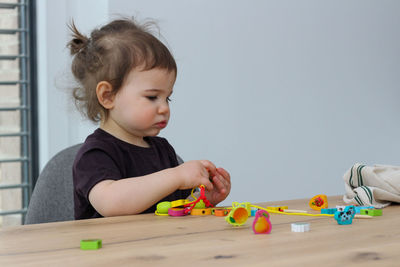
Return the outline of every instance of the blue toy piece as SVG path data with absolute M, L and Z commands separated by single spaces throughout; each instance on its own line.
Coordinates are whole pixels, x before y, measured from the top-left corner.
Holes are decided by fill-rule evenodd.
M 256 214 L 258 210 L 259 209 L 253 208 L 251 208 L 251 215 L 253 218 Z
M 324 208 L 326 209 L 321 209 L 321 214 L 335 214 L 337 212 L 337 208 Z
M 352 224 L 352 221 L 355 215 L 355 207 L 353 206 L 348 206 L 343 210 L 345 211 L 339 211 L 335 212 L 334 218 L 335 218 L 339 225 L 345 225 Z

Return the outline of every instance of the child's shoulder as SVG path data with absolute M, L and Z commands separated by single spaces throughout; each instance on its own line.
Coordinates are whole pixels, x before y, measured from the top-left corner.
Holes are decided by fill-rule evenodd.
M 105 131 L 100 128 L 97 128 L 94 132 L 87 137 L 84 143 L 86 146 L 98 144 L 107 144 L 113 141 L 113 139 L 117 139 L 115 137 Z
M 78 153 L 78 154 L 82 154 L 87 152 L 91 150 L 100 150 L 107 151 L 114 150 L 115 148 L 115 140 L 116 138 L 99 128 L 93 132 L 93 133 L 88 136 L 82 145 Z

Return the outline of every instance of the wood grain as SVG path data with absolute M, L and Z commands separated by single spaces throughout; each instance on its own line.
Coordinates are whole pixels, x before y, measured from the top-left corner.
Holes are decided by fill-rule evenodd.
M 370 219 L 355 219 L 351 225 L 339 225 L 332 217 L 312 217 L 271 214 L 272 232 L 268 235 L 254 235 L 251 228 L 252 217 L 241 227 L 234 227 L 226 223 L 222 217 L 206 216 L 167 217 L 150 214 L 64 222 L 22 226 L 6 228 L 0 231 L 0 266 L 155 266 L 168 266 L 172 265 L 183 266 L 203 264 L 211 266 L 226 264 L 230 266 L 303 266 L 339 266 L 397 266 L 400 259 L 400 205 L 394 205 L 383 209 L 383 216 Z M 310 213 L 317 213 L 308 208 L 308 199 L 264 203 L 260 206 L 286 205 L 291 209 L 306 210 Z M 80 239 L 96 239 L 102 239 L 103 247 L 95 251 L 84 251 L 79 249 Z M 291 233 L 291 222 L 310 222 L 312 231 L 304 233 Z M 343 204 L 341 197 L 328 197 L 330 207 Z

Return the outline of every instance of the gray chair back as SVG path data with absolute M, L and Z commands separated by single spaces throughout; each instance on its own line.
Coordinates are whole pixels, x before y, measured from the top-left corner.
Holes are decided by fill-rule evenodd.
M 56 155 L 48 162 L 39 176 L 32 195 L 30 201 L 25 220 L 25 224 L 34 224 L 52 222 L 74 220 L 74 206 L 72 168 L 75 157 L 82 144 L 79 144 L 63 150 Z M 178 164 L 182 164 L 184 161 L 177 155 Z
M 74 220 L 74 208 L 73 189 L 72 168 L 75 156 L 82 144 L 79 144 L 63 150 L 56 155 L 48 162 L 39 176 L 31 197 L 25 220 L 25 224 L 33 224 L 50 222 Z

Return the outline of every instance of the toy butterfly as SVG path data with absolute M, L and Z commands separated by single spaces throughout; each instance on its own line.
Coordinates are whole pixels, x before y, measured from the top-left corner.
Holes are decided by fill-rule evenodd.
M 352 221 L 355 215 L 355 207 L 353 206 L 347 206 L 343 211 L 339 211 L 335 212 L 334 218 L 336 219 L 339 225 L 345 225 L 352 224 Z

